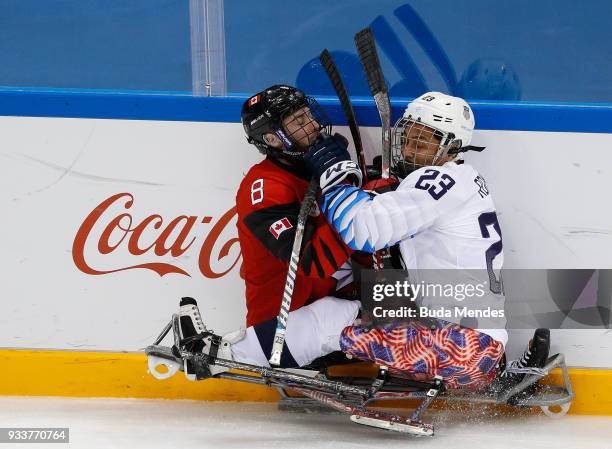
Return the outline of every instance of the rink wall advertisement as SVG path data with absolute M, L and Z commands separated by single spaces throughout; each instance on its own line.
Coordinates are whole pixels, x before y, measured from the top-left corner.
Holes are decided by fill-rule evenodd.
M 137 351 L 149 345 L 177 307 L 180 296 L 197 297 L 207 324 L 218 333 L 230 331 L 245 323 L 244 286 L 240 274 L 241 258 L 235 223 L 234 199 L 239 183 L 250 166 L 262 159 L 256 149 L 246 143 L 240 123 L 224 123 L 62 118 L 0 117 L 0 200 L 3 243 L 0 347 L 125 351 Z M 496 204 L 504 238 L 505 268 L 550 269 L 612 269 L 612 211 L 608 205 L 612 136 L 607 134 L 507 131 L 476 131 L 473 144 L 487 146 L 487 151 L 465 157 L 486 179 Z M 612 334 L 595 326 L 571 327 L 553 332 L 553 351 L 564 351 L 571 366 L 612 367 Z M 510 332 L 509 353 L 521 351 L 531 330 Z M 365 147 L 370 150 L 379 144 L 379 128 L 363 128 Z M 346 128 L 338 127 L 339 131 L 348 136 Z

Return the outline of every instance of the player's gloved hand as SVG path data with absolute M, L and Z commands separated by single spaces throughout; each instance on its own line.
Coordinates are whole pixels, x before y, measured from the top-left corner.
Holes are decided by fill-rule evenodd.
M 336 133 L 334 136 L 326 136 L 313 144 L 304 157 L 305 162 L 312 174 L 320 179 L 320 186 L 324 194 L 330 188 L 346 180 L 350 180 L 355 185 L 360 186 L 362 181 L 362 174 L 357 164 L 351 160 L 350 156 L 347 149 L 348 143 L 344 137 Z
M 362 173 L 357 163 L 351 160 L 346 160 L 344 161 L 338 162 L 333 165 L 323 172 L 319 179 L 320 188 L 323 194 L 333 187 L 341 183 L 348 183 L 360 188 L 362 181 Z
M 310 170 L 313 176 L 320 177 L 328 168 L 337 163 L 343 161 L 352 160 L 347 149 L 348 143 L 344 137 L 338 134 L 331 136 L 323 134 L 308 150 L 304 157 L 305 163 Z

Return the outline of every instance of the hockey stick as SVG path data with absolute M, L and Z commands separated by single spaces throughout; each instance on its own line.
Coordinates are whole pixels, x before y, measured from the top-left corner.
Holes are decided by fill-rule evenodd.
M 376 48 L 374 37 L 369 27 L 360 31 L 356 34 L 354 39 L 361 62 L 364 69 L 371 93 L 374 98 L 381 121 L 382 135 L 382 178 L 389 178 L 390 174 L 391 154 L 391 110 L 388 90 L 381 67 Z
M 346 89 L 342 80 L 338 69 L 329 51 L 324 49 L 319 58 L 322 65 L 340 101 L 341 106 L 348 123 L 353 140 L 359 165 L 363 175 L 363 180 L 364 184 L 368 182 L 367 175 L 367 169 L 361 137 L 352 105 Z
M 390 177 L 391 154 L 391 110 L 388 90 L 377 53 L 375 41 L 371 28 L 368 27 L 358 32 L 354 38 L 357 49 L 368 83 L 371 93 L 374 98 L 381 122 L 382 141 L 381 156 L 381 176 L 384 180 Z M 373 254 L 374 268 L 378 270 L 384 268 L 385 264 L 384 261 L 390 260 L 390 253 L 389 249 L 383 249 Z
M 289 312 L 291 305 L 300 256 L 301 248 L 304 232 L 306 222 L 311 209 L 316 199 L 316 194 L 319 184 L 319 179 L 313 178 L 310 182 L 306 193 L 303 200 L 298 214 L 296 230 L 283 294 L 283 298 L 277 320 L 277 325 L 273 342 L 271 356 L 269 360 L 270 364 L 279 366 L 284 343 Z

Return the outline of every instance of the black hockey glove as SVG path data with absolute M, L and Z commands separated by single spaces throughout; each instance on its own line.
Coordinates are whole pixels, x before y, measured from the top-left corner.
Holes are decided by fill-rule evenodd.
M 344 137 L 336 133 L 334 136 L 327 136 L 313 144 L 306 154 L 304 158 L 307 165 L 313 175 L 319 178 L 320 187 L 323 193 L 332 187 L 348 180 L 354 185 L 361 186 L 362 174 L 357 164 L 351 160 L 350 156 L 347 149 L 348 143 Z
M 339 134 L 335 134 L 332 136 L 328 135 L 318 140 L 312 145 L 304 156 L 305 163 L 312 174 L 318 178 L 330 167 L 339 162 L 352 160 L 347 149 L 348 145 L 348 140 Z

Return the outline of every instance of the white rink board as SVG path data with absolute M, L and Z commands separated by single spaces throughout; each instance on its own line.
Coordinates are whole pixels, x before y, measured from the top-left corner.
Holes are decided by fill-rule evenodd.
M 196 296 L 209 325 L 217 332 L 229 331 L 244 323 L 244 286 L 239 274 L 239 247 L 232 239 L 236 238 L 235 217 L 219 230 L 214 225 L 233 208 L 236 189 L 248 167 L 262 158 L 255 148 L 246 143 L 241 124 L 119 120 L 0 117 L 0 228 L 2 235 L 0 330 L 0 347 L 135 351 L 149 344 L 174 312 L 181 296 Z M 612 135 L 605 134 L 478 131 L 472 144 L 488 146 L 486 152 L 466 156 L 487 180 L 497 206 L 504 235 L 505 267 L 510 268 L 612 268 L 612 221 L 612 211 L 608 206 L 608 184 L 612 174 Z M 612 367 L 612 333 L 596 330 L 554 332 L 555 349 L 564 351 L 571 366 Z M 121 214 L 129 214 L 119 223 L 132 229 L 123 240 L 117 229 L 104 238 L 104 228 Z M 97 220 L 85 220 L 99 204 L 118 194 L 126 194 L 108 206 Z M 365 145 L 372 148 L 380 141 L 377 128 L 363 129 Z M 155 254 L 155 240 L 158 252 L 173 246 L 176 253 Z M 140 233 L 139 226 L 146 218 L 149 225 Z M 527 333 L 522 333 L 518 346 L 523 347 Z M 82 251 L 74 243 L 84 242 Z M 168 227 L 177 218 L 174 230 Z M 92 224 L 88 232 L 82 224 Z

